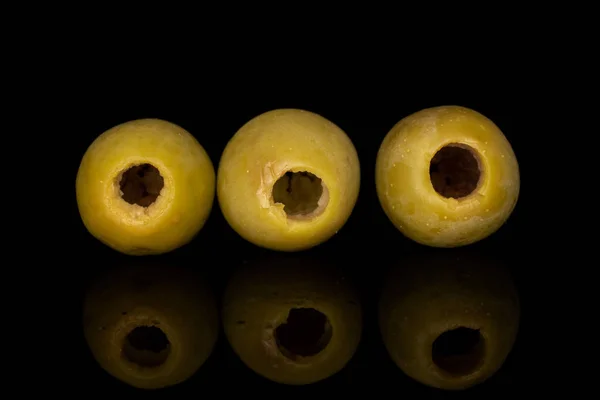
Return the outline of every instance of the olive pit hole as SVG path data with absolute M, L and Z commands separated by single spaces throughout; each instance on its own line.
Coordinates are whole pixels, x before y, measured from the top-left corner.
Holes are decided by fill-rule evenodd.
M 317 214 L 323 201 L 322 197 L 326 195 L 324 185 L 321 179 L 315 175 L 306 171 L 298 172 L 288 171 L 280 178 L 275 182 L 272 192 L 273 202 L 284 204 L 284 211 L 288 217 L 297 219 L 308 218 Z
M 431 160 L 429 173 L 431 182 L 435 191 L 443 197 L 459 199 L 470 195 L 478 186 L 481 176 L 480 162 L 474 149 L 468 146 L 460 144 L 449 144 L 440 149 Z
M 286 322 L 278 326 L 275 331 L 275 337 L 278 346 L 283 355 L 290 359 L 294 360 L 300 357 L 307 357 L 316 355 L 326 348 L 332 336 L 332 328 L 326 315 L 312 308 L 293 308 L 289 312 Z
M 464 327 L 460 327 L 445 332 L 438 336 L 432 344 L 432 360 L 436 366 L 448 374 L 458 376 L 463 376 L 472 373 L 482 364 L 484 357 L 484 339 L 478 330 Z
M 123 172 L 119 185 L 123 200 L 130 204 L 136 204 L 143 207 L 147 207 L 155 202 L 164 186 L 164 179 L 161 175 L 158 169 L 150 164 L 140 164 L 132 167 Z
M 123 346 L 122 353 L 125 358 L 141 367 L 150 368 L 162 365 L 168 358 L 170 351 L 170 343 L 165 333 L 160 328 L 153 326 L 140 326 L 133 329 L 126 337 Z

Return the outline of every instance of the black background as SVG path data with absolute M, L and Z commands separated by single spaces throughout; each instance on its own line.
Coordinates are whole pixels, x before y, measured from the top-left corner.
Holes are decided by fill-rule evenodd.
M 235 356 L 222 333 L 211 357 L 193 377 L 182 385 L 152 393 L 160 396 L 218 390 L 219 395 L 238 393 L 241 387 L 250 394 L 255 390 L 279 395 L 293 392 L 317 394 L 329 388 L 360 390 L 377 395 L 389 390 L 418 396 L 435 397 L 491 394 L 500 391 L 513 392 L 527 383 L 527 348 L 533 336 L 528 317 L 531 275 L 519 265 L 528 233 L 525 216 L 528 212 L 528 150 L 516 106 L 518 95 L 502 84 L 490 85 L 491 77 L 483 77 L 468 88 L 463 84 L 427 86 L 416 84 L 372 82 L 359 89 L 338 79 L 336 85 L 299 82 L 290 76 L 244 86 L 227 78 L 209 84 L 210 78 L 193 83 L 164 82 L 158 87 L 149 80 L 141 85 L 94 85 L 93 89 L 87 87 L 77 106 L 76 134 L 69 144 L 71 188 L 70 227 L 78 254 L 85 254 L 85 265 L 74 269 L 71 298 L 74 339 L 70 342 L 79 372 L 80 385 L 107 394 L 133 394 L 137 391 L 109 376 L 94 361 L 86 346 L 80 325 L 81 299 L 87 285 L 96 274 L 107 268 L 131 261 L 131 257 L 119 254 L 94 239 L 84 228 L 77 210 L 74 188 L 75 176 L 82 156 L 93 140 L 104 131 L 120 123 L 139 118 L 160 118 L 176 123 L 193 134 L 207 151 L 216 169 L 222 152 L 231 136 L 247 121 L 259 114 L 277 108 L 300 108 L 320 114 L 344 130 L 356 146 L 361 164 L 361 191 L 354 210 L 345 226 L 327 242 L 307 252 L 310 257 L 324 258 L 343 266 L 352 277 L 362 296 L 364 319 L 363 339 L 356 354 L 344 370 L 324 381 L 304 387 L 293 387 L 274 384 L 256 375 Z M 444 392 L 426 387 L 409 379 L 394 365 L 383 347 L 376 319 L 379 290 L 386 268 L 410 255 L 452 250 L 433 250 L 414 243 L 398 232 L 384 214 L 376 195 L 374 178 L 375 158 L 382 140 L 392 126 L 405 116 L 424 108 L 438 105 L 462 105 L 481 112 L 497 124 L 511 143 L 520 164 L 522 185 L 520 199 L 509 221 L 492 236 L 465 249 L 507 262 L 513 272 L 522 300 L 522 318 L 520 332 L 513 351 L 500 371 L 485 383 L 462 393 Z M 215 197 L 213 211 L 204 228 L 191 243 L 167 255 L 154 258 L 199 269 L 205 272 L 219 299 L 231 271 L 245 262 L 258 259 L 268 252 L 244 241 L 226 224 Z

